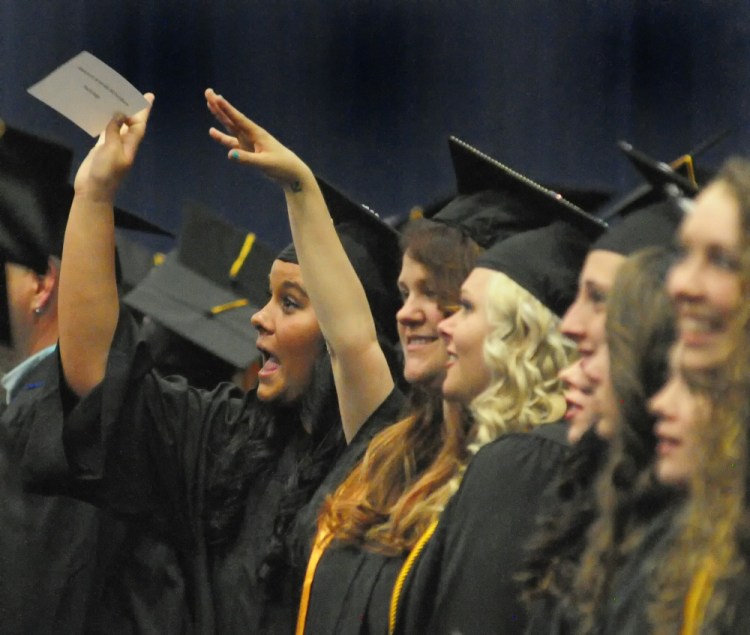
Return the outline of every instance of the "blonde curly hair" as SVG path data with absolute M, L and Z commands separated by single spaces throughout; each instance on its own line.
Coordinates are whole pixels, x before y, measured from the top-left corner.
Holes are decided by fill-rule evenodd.
M 495 272 L 488 283 L 487 294 L 487 318 L 490 329 L 483 343 L 484 360 L 491 374 L 490 385 L 472 401 L 470 408 L 475 421 L 468 450 L 473 454 L 482 446 L 504 434 L 512 432 L 528 432 L 536 426 L 561 419 L 565 411 L 565 402 L 562 392 L 562 384 L 556 375 L 567 365 L 575 350 L 573 344 L 559 332 L 559 317 L 525 289 L 500 272 Z

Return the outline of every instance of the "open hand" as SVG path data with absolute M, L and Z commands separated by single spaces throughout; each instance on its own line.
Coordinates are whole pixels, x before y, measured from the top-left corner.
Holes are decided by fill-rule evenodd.
M 213 127 L 209 130 L 209 136 L 229 149 L 229 158 L 238 162 L 254 166 L 260 169 L 265 175 L 279 183 L 282 187 L 296 190 L 302 181 L 312 176 L 308 167 L 300 158 L 276 139 L 272 135 L 249 119 L 222 97 L 209 88 L 205 92 L 208 109 L 228 133 L 225 133 Z

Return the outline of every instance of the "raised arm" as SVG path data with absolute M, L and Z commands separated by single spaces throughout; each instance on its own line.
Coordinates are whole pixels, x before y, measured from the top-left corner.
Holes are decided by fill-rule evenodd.
M 129 118 L 115 117 L 109 124 L 80 166 L 75 179 L 75 192 L 66 229 L 60 277 L 59 301 L 59 345 L 63 369 L 67 383 L 76 394 L 84 396 L 103 379 L 110 347 L 118 321 L 119 305 L 115 275 L 114 200 L 117 189 L 133 163 L 140 143 L 144 135 L 151 106 Z M 147 94 L 147 99 L 153 103 L 153 95 Z
M 212 128 L 209 136 L 229 148 L 229 159 L 260 169 L 267 176 L 281 185 L 285 194 L 291 230 L 306 289 L 310 297 L 330 353 L 346 440 L 351 440 L 358 429 L 389 394 L 394 385 L 386 359 L 377 340 L 375 325 L 364 290 L 344 250 L 331 220 L 325 201 L 311 170 L 302 160 L 263 129 L 256 125 L 210 88 L 206 93 L 208 108 L 229 134 Z

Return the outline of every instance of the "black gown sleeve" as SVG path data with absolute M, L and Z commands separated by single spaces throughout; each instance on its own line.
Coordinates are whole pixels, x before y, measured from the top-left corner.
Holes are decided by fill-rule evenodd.
M 222 384 L 210 392 L 193 389 L 180 377 L 162 377 L 151 369 L 152 361 L 146 344 L 137 341 L 137 328 L 129 314 L 122 310 L 110 352 L 104 381 L 87 396 L 68 408 L 64 422 L 62 438 L 69 471 L 68 483 L 75 496 L 107 508 L 119 515 L 146 519 L 168 529 L 178 546 L 189 551 L 202 541 L 206 481 L 206 456 L 212 434 L 231 439 L 232 427 L 252 424 L 252 403 L 254 393 L 245 394 L 231 384 Z M 65 399 L 64 386 L 60 396 Z

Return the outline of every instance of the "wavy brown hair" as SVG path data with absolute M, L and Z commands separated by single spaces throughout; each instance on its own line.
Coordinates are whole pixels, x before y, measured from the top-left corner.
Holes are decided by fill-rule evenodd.
M 734 611 L 733 589 L 736 578 L 748 570 L 750 559 L 750 514 L 748 510 L 748 460 L 747 456 L 750 382 L 750 309 L 747 300 L 750 295 L 750 160 L 732 157 L 722 167 L 715 180 L 725 186 L 737 202 L 740 212 L 740 278 L 743 302 L 734 322 L 734 347 L 727 362 L 714 369 L 690 375 L 691 387 L 709 402 L 708 412 L 697 426 L 702 449 L 689 485 L 689 496 L 676 522 L 674 540 L 656 572 L 654 599 L 648 611 L 656 634 L 669 632 L 665 624 L 681 622 L 688 592 L 699 575 L 705 575 L 693 632 L 715 633 L 730 627 Z
M 568 363 L 567 353 L 573 347 L 556 330 L 558 319 L 534 297 L 505 276 L 497 273 L 488 286 L 487 317 L 490 331 L 482 343 L 485 362 L 492 371 L 492 383 L 471 405 L 471 412 L 454 404 L 444 405 L 441 411 L 434 402 L 431 412 L 418 411 L 377 435 L 371 443 L 363 460 L 324 507 L 320 525 L 337 539 L 358 544 L 375 551 L 395 555 L 411 549 L 457 489 L 471 454 L 481 446 L 506 432 L 528 431 L 536 425 L 558 419 L 564 413 L 564 402 L 557 372 Z
M 654 418 L 647 410 L 648 399 L 660 389 L 667 377 L 669 348 L 674 338 L 673 309 L 664 288 L 665 277 L 672 261 L 672 254 L 666 249 L 656 247 L 642 250 L 627 259 L 619 269 L 608 300 L 606 331 L 612 386 L 618 405 L 610 454 L 595 487 L 597 517 L 589 529 L 586 544 L 574 582 L 573 601 L 580 618 L 579 632 L 594 633 L 600 613 L 608 598 L 613 575 L 628 554 L 636 545 L 644 527 L 664 506 L 669 497 L 668 490 L 656 484 L 651 468 L 657 443 L 653 432 Z
M 415 384 L 411 389 L 408 415 L 376 435 L 370 443 L 363 459 L 339 488 L 323 505 L 319 519 L 319 527 L 325 527 L 336 539 L 361 545 L 391 555 L 399 554 L 409 550 L 443 507 L 455 489 L 451 481 L 467 459 L 466 440 L 469 417 L 461 415 L 444 417 L 441 391 Z M 480 249 L 475 242 L 458 229 L 425 219 L 410 222 L 402 236 L 402 250 L 428 270 L 438 300 L 447 317 L 449 308 L 458 304 L 461 285 L 473 267 Z

